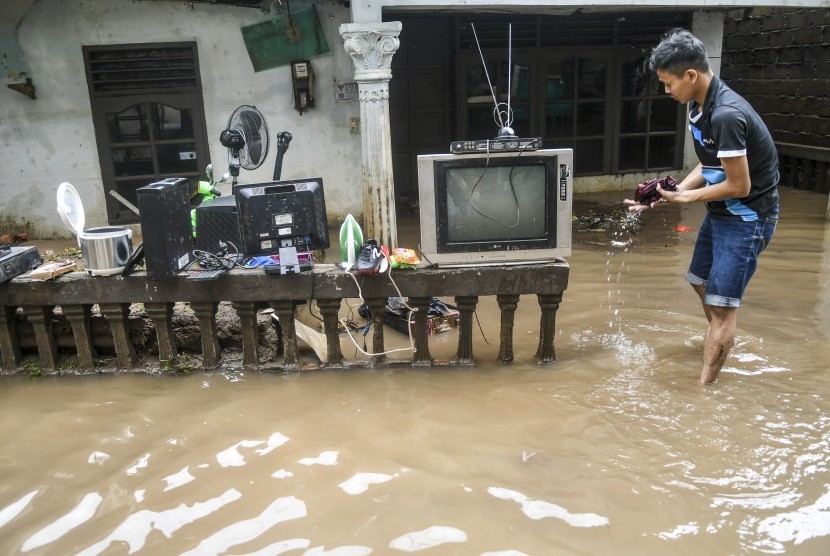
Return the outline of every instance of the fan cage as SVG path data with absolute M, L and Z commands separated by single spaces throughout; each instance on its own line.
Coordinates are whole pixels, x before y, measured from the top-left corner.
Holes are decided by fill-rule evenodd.
M 264 162 L 267 156 L 269 148 L 270 136 L 267 124 L 263 115 L 254 105 L 242 105 L 235 110 L 228 121 L 228 129 L 239 129 L 245 136 L 245 147 L 240 150 L 240 167 L 246 170 L 253 170 L 260 167 Z

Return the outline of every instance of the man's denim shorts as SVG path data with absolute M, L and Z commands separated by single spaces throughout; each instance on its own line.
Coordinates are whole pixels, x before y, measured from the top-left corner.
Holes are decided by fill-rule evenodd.
M 704 304 L 722 307 L 738 307 L 746 287 L 757 266 L 757 258 L 771 241 L 777 221 L 774 216 L 748 222 L 714 216 L 707 214 L 700 228 L 694 252 L 686 278 L 692 285 L 705 285 Z

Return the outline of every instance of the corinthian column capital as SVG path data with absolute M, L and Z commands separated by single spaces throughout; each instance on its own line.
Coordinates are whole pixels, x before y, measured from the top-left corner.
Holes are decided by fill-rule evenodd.
M 344 48 L 351 57 L 355 68 L 355 80 L 360 81 L 387 81 L 391 79 L 391 61 L 400 44 L 398 37 L 402 27 L 401 22 L 377 22 L 375 23 L 357 23 L 341 24 L 339 31 L 344 40 Z

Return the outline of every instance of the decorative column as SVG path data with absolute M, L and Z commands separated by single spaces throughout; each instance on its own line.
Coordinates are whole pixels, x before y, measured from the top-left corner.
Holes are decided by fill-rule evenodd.
M 392 76 L 391 61 L 400 44 L 398 37 L 402 27 L 401 22 L 344 23 L 340 27 L 340 33 L 344 40 L 344 48 L 351 57 L 355 68 L 355 79 L 358 84 L 360 108 L 362 148 L 362 178 L 364 221 L 364 238 L 377 238 L 380 243 L 392 248 L 397 247 L 397 237 L 389 110 L 389 82 Z

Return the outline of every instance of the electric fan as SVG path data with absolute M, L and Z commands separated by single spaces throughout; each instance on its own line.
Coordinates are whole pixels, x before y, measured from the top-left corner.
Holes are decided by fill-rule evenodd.
M 236 185 L 240 168 L 251 170 L 258 168 L 264 161 L 267 156 L 270 138 L 267 124 L 263 115 L 255 106 L 247 105 L 242 105 L 233 112 L 229 120 L 227 127 L 220 135 L 220 143 L 228 149 L 228 161 L 230 173 L 233 178 L 232 183 Z

